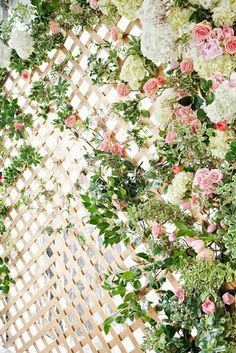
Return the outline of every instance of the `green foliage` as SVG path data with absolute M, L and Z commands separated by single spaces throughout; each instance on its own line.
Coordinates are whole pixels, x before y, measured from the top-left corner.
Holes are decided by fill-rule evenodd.
M 10 276 L 9 264 L 9 260 L 6 256 L 5 258 L 0 257 L 0 291 L 1 291 L 5 294 L 6 294 L 9 292 L 10 286 L 12 283 L 15 283 L 13 279 Z
M 122 101 L 114 103 L 113 102 L 112 108 L 113 112 L 118 115 L 122 117 L 126 122 L 130 122 L 134 124 L 138 123 L 141 118 L 148 118 L 150 115 L 149 111 L 145 109 L 142 109 L 140 102 L 141 101 L 141 97 L 137 95 L 135 99 L 133 100 Z
M 6 186 L 7 187 L 11 186 L 16 180 L 18 176 L 22 174 L 26 168 L 33 165 L 36 166 L 40 163 L 41 159 L 43 158 L 39 153 L 33 146 L 29 145 L 30 146 L 21 146 L 19 150 L 19 156 L 15 157 L 12 158 L 12 162 L 10 166 L 4 168 L 3 174 L 4 182 Z

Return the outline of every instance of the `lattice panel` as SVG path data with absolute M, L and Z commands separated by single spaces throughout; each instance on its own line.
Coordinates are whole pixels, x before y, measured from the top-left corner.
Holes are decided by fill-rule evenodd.
M 8 298 L 2 298 L 0 318 L 0 335 L 12 345 L 17 353 L 43 353 L 69 352 L 136 353 L 141 352 L 139 345 L 142 340 L 144 324 L 139 320 L 129 325 L 113 327 L 107 337 L 103 332 L 102 323 L 107 316 L 114 312 L 119 299 L 111 298 L 108 292 L 101 289 L 102 275 L 109 269 L 113 272 L 117 267 L 117 262 L 121 266 L 129 265 L 130 259 L 134 251 L 131 246 L 126 247 L 119 245 L 105 249 L 102 245 L 102 240 L 92 225 L 86 225 L 87 214 L 77 196 L 69 213 L 65 212 L 65 199 L 68 192 L 75 193 L 74 184 L 78 178 L 82 178 L 81 171 L 86 164 L 82 154 L 89 148 L 84 142 L 72 140 L 68 131 L 62 134 L 51 124 L 50 120 L 44 123 L 40 122 L 29 137 L 30 143 L 39 148 L 40 152 L 44 157 L 40 167 L 28 169 L 17 182 L 14 192 L 10 190 L 6 200 L 13 205 L 21 198 L 21 191 L 24 187 L 30 197 L 30 204 L 22 209 L 11 213 L 9 224 L 13 241 L 16 245 L 16 256 L 11 255 L 12 267 L 12 274 L 17 284 L 11 288 Z M 69 32 L 64 45 L 60 50 L 51 52 L 49 62 L 35 71 L 33 79 L 47 75 L 53 63 L 70 53 L 81 53 L 79 59 L 68 63 L 68 79 L 70 83 L 70 97 L 72 104 L 83 120 L 96 109 L 105 107 L 116 99 L 115 87 L 108 85 L 102 87 L 92 86 L 87 69 L 87 62 L 92 41 L 100 42 L 109 39 L 110 32 L 104 25 L 100 25 L 93 31 L 86 31 L 79 33 Z M 26 98 L 31 86 L 12 72 L 6 83 L 5 90 L 21 97 L 22 105 L 26 112 L 34 112 L 36 106 Z M 154 150 L 151 137 L 145 148 L 140 151 L 131 142 L 127 157 L 139 163 L 148 164 L 148 160 L 153 157 Z M 111 132 L 114 140 L 124 144 L 127 137 L 127 125 L 121 118 L 114 121 L 106 121 L 107 130 Z M 122 18 L 117 25 L 127 34 L 140 35 L 139 23 L 130 23 Z M 57 189 L 45 203 L 41 194 L 40 177 L 48 186 L 56 181 Z M 69 222 L 76 224 L 76 231 L 48 232 L 44 229 L 50 226 L 54 229 L 61 227 L 64 229 Z M 14 145 L 7 140 L 9 155 L 3 165 L 7 165 L 20 143 Z M 156 130 L 155 119 L 151 118 L 148 123 L 151 132 L 154 137 Z M 86 243 L 81 245 L 77 233 L 82 233 L 86 239 Z M 170 275 L 170 282 L 175 285 L 175 279 Z M 85 187 L 89 180 L 83 180 Z

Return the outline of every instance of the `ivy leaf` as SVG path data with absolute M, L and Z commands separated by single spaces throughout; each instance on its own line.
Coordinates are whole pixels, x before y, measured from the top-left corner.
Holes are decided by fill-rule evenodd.
M 193 98 L 191 96 L 187 96 L 185 97 L 184 97 L 178 100 L 178 103 L 182 105 L 183 106 L 188 106 L 192 104 L 193 102 Z

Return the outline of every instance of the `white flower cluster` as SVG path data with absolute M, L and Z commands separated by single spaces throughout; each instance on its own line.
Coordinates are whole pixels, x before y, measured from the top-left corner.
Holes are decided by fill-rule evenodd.
M 175 205 L 179 205 L 179 204 L 183 198 L 188 188 L 187 189 L 188 185 L 192 182 L 193 178 L 193 174 L 189 172 L 181 172 L 177 174 L 176 174 L 173 180 L 171 185 L 169 185 L 167 192 L 167 197 L 169 202 Z
M 145 75 L 145 68 L 142 59 L 137 55 L 131 55 L 126 58 L 126 59 L 122 67 L 120 75 L 121 80 L 122 80 L 128 83 L 131 88 L 131 89 L 135 90 L 139 89 L 140 85 L 140 82 L 144 79 Z
M 226 131 L 216 131 L 215 134 L 215 136 L 211 136 L 209 142 L 209 146 L 211 154 L 216 158 L 220 160 L 222 160 L 225 158 L 225 154 L 228 152 L 229 148 L 229 133 Z
M 166 62 L 177 60 L 178 54 L 177 56 L 176 45 L 175 41 L 178 37 L 178 33 L 167 24 L 166 19 L 166 1 L 156 0 L 144 0 L 141 8 L 138 12 L 138 16 L 140 19 L 142 24 L 141 45 L 141 49 L 144 56 L 151 60 L 158 65 L 161 63 L 168 63 Z
M 1 41 L 0 42 L 0 68 L 6 68 L 10 65 L 11 49 L 7 46 Z
M 32 53 L 33 51 L 33 41 L 31 36 L 28 32 L 19 30 L 14 30 L 16 31 L 12 32 L 10 39 L 10 44 L 12 48 L 16 50 L 17 55 L 23 60 L 27 60 Z
M 118 12 L 121 16 L 124 16 L 131 20 L 133 20 L 137 18 L 136 12 L 140 7 L 142 3 L 143 0 L 112 0 L 113 6 L 114 4 L 117 8 Z
M 225 121 L 228 123 L 233 123 L 236 118 L 236 87 L 231 87 L 228 80 L 225 80 L 223 83 L 218 86 L 214 93 L 215 93 L 215 98 L 213 102 L 211 104 L 204 107 L 204 110 L 209 118 L 213 123 L 216 123 L 221 121 Z
M 154 112 L 153 116 L 156 122 L 158 123 L 159 127 L 163 128 L 167 126 L 172 119 L 173 111 L 173 104 L 172 104 L 175 100 L 175 94 L 174 89 L 170 88 L 166 88 L 162 93 L 153 106 L 154 110 Z

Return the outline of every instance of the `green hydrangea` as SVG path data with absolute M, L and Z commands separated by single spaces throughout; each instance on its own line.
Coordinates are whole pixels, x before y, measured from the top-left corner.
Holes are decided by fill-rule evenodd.
M 126 17 L 130 20 L 135 20 L 137 17 L 136 13 L 137 11 L 140 7 L 143 1 L 144 0 L 112 0 L 112 3 L 116 6 L 118 11 L 121 16 L 125 16 Z

